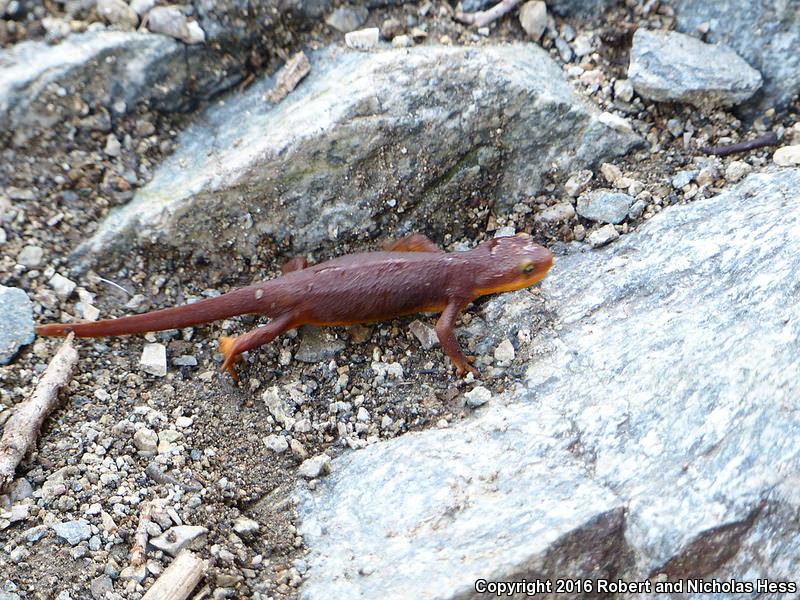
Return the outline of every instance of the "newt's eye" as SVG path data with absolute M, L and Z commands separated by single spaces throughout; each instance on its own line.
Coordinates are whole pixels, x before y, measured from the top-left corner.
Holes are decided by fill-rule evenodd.
M 520 265 L 520 269 L 522 273 L 527 275 L 531 274 L 534 270 L 534 265 L 531 261 L 526 261 Z

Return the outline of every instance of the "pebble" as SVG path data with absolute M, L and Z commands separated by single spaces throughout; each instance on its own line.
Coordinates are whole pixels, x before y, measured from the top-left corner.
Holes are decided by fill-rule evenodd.
M 93 579 L 90 583 L 90 590 L 93 598 L 100 600 L 105 599 L 107 593 L 113 592 L 113 583 L 110 577 L 106 575 L 102 575 Z
M 141 17 L 143 16 L 155 6 L 156 0 L 131 0 L 130 5 L 131 9 L 133 10 Z
M 188 44 L 195 44 L 205 42 L 205 34 L 196 21 L 189 21 L 180 9 L 174 6 L 158 6 L 150 10 L 147 16 L 147 27 L 150 32 L 164 34 L 180 40 Z
M 776 165 L 785 167 L 790 166 L 795 166 L 800 165 L 800 145 L 794 145 L 792 146 L 785 146 L 776 150 L 773 156 L 773 161 Z
M 321 454 L 305 460 L 298 469 L 298 475 L 306 479 L 314 479 L 324 475 L 330 472 L 330 457 L 325 454 Z
M 167 374 L 166 348 L 163 344 L 157 343 L 149 343 L 144 346 L 140 360 L 140 367 L 142 371 L 149 374 L 162 377 Z
M 292 417 L 294 412 L 289 402 L 278 386 L 272 386 L 262 393 L 261 399 L 265 404 L 269 412 L 275 420 L 288 428 L 294 421 Z
M 44 252 L 41 247 L 34 245 L 25 245 L 17 255 L 17 262 L 22 265 L 29 268 L 33 268 L 37 267 L 41 264 Z
M 610 224 L 608 224 L 592 232 L 588 237 L 588 241 L 591 246 L 597 248 L 605 245 L 619 238 L 619 234 L 614 226 Z
M 345 348 L 345 343 L 327 330 L 311 326 L 302 327 L 302 339 L 294 358 L 302 362 L 314 364 L 334 358 L 336 354 Z
M 285 451 L 290 447 L 285 437 L 280 435 L 273 435 L 268 436 L 264 438 L 264 443 L 266 447 L 276 453 L 281 453 Z
M 197 366 L 198 362 L 195 356 L 188 355 L 182 355 L 173 359 L 173 365 L 180 367 L 192 367 Z
M 148 428 L 143 428 L 136 431 L 133 436 L 133 444 L 140 452 L 146 452 L 155 453 L 158 447 L 158 436 L 156 432 Z
M 175 448 L 175 443 L 182 438 L 182 434 L 176 430 L 172 429 L 167 429 L 159 432 L 158 435 L 158 443 L 157 450 L 158 454 L 166 454 L 172 452 Z
M 640 199 L 634 202 L 631 206 L 628 212 L 628 216 L 634 219 L 640 218 L 644 211 L 647 206 L 647 204 L 644 200 Z
M 75 546 L 82 541 L 87 540 L 91 537 L 91 527 L 88 521 L 81 519 L 52 524 L 51 527 L 58 536 L 68 542 L 70 545 Z
M 325 21 L 327 25 L 343 33 L 348 33 L 356 30 L 366 21 L 369 16 L 369 11 L 367 7 L 362 5 L 356 6 L 350 6 L 346 5 L 340 7 L 335 10 L 327 17 Z
M 575 216 L 575 209 L 570 202 L 564 202 L 555 204 L 540 211 L 535 215 L 536 221 L 547 222 L 558 222 L 567 221 Z
M 519 11 L 519 18 L 521 26 L 533 41 L 538 42 L 542 36 L 546 28 L 548 18 L 546 5 L 544 1 L 540 0 L 531 0 L 522 5 Z
M 625 219 L 634 200 L 630 195 L 605 189 L 599 189 L 585 194 L 578 198 L 576 211 L 579 215 L 590 220 L 602 223 L 620 223 Z
M 593 177 L 593 174 L 591 170 L 581 170 L 570 176 L 564 186 L 566 193 L 571 197 L 578 197 L 587 187 Z
M 380 29 L 381 36 L 385 39 L 390 40 L 394 40 L 394 38 L 404 33 L 405 27 L 402 22 L 394 18 L 389 18 L 384 20 Z
M 581 32 L 575 39 L 571 45 L 576 56 L 581 57 L 588 55 L 594 50 L 595 37 L 593 33 L 589 32 Z
M 308 456 L 308 453 L 302 443 L 296 439 L 292 439 L 289 444 L 292 453 L 294 457 L 301 461 L 305 460 Z
M 727 167 L 725 171 L 725 180 L 732 183 L 739 181 L 751 172 L 753 168 L 749 163 L 737 160 L 731 162 Z
M 18 288 L 8 287 L 0 285 L 0 364 L 8 364 L 22 346 L 33 342 L 35 335 L 33 327 L 33 306 L 25 291 Z
M 58 273 L 55 273 L 50 279 L 48 283 L 58 297 L 64 300 L 68 299 L 74 291 L 77 285 L 75 282 L 65 277 Z
M 427 350 L 438 344 L 438 339 L 434 327 L 419 320 L 415 320 L 409 324 L 409 329 L 414 336 L 418 339 L 422 347 Z
M 368 50 L 376 47 L 379 43 L 380 33 L 378 28 L 368 28 L 350 32 L 345 34 L 345 43 L 350 48 L 360 50 Z
M 130 565 L 122 569 L 119 574 L 119 578 L 125 581 L 133 581 L 140 583 L 144 580 L 147 575 L 146 564 L 136 566 Z
M 236 533 L 240 535 L 251 535 L 256 533 L 261 528 L 258 522 L 252 519 L 245 517 L 238 517 L 233 524 L 233 528 Z
M 672 31 L 651 31 L 640 27 L 633 35 L 628 76 L 639 96 L 661 102 L 685 102 L 701 107 L 736 105 L 750 98 L 762 85 L 762 75 L 726 45 L 707 44 L 691 36 Z
M 608 183 L 614 184 L 622 177 L 622 173 L 620 168 L 613 164 L 609 163 L 603 163 L 600 167 L 601 173 Z
M 177 428 L 183 429 L 190 428 L 193 424 L 193 418 L 188 416 L 180 416 L 176 418 L 175 424 Z
M 413 45 L 411 38 L 407 35 L 403 34 L 397 36 L 393 38 L 392 42 L 392 46 L 396 48 L 405 48 L 409 47 Z
M 370 420 L 370 416 L 368 411 L 362 406 L 358 408 L 357 415 L 357 420 L 361 422 L 367 422 Z
M 696 177 L 698 175 L 698 171 L 694 170 L 684 170 L 680 171 L 673 176 L 671 180 L 671 185 L 676 189 L 681 189 L 685 186 L 692 182 Z
M 515 357 L 515 350 L 512 343 L 508 339 L 504 339 L 494 350 L 494 357 L 498 362 L 507 363 L 512 361 Z
M 555 41 L 556 50 L 558 51 L 559 55 L 563 62 L 568 63 L 572 61 L 573 55 L 573 50 L 567 42 L 561 38 L 557 38 Z
M 209 531 L 205 527 L 188 525 L 179 525 L 170 528 L 161 535 L 150 540 L 150 544 L 154 547 L 174 557 L 179 551 L 207 533 Z
M 128 4 L 122 0 L 97 0 L 96 7 L 96 11 L 98 15 L 110 24 L 121 28 L 130 30 L 135 29 L 138 24 L 138 16 L 136 12 L 128 6 Z
M 105 146 L 104 151 L 108 156 L 113 157 L 118 157 L 121 153 L 121 144 L 117 137 L 113 134 L 109 134 L 107 137 Z
M 471 390 L 464 394 L 466 405 L 472 408 L 476 408 L 486 404 L 490 399 L 491 401 L 492 394 L 488 389 L 482 386 L 476 386 Z
M 617 79 L 614 83 L 613 89 L 615 98 L 623 102 L 629 102 L 633 99 L 634 91 L 633 85 L 629 79 Z

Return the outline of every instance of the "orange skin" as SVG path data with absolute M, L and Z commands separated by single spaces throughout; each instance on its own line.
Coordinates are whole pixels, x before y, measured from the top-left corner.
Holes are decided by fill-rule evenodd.
M 222 336 L 219 347 L 225 357 L 223 368 L 238 380 L 234 367 L 242 353 L 270 342 L 283 333 L 304 324 L 323 326 L 345 325 L 384 320 L 419 312 L 442 313 L 435 327 L 441 346 L 454 363 L 458 375 L 477 372 L 459 346 L 454 331 L 454 324 L 461 310 L 480 296 L 528 287 L 544 277 L 552 264 L 553 254 L 537 244 L 527 234 L 491 239 L 466 252 L 446 253 L 423 235 L 413 234 L 394 242 L 383 251 L 346 255 L 309 267 L 302 258 L 293 259 L 283 267 L 283 276 L 232 291 L 226 294 L 194 303 L 121 318 L 74 324 L 51 324 L 36 326 L 36 333 L 48 336 L 62 336 L 72 332 L 78 337 L 113 336 L 181 328 L 244 314 L 261 314 L 272 318 L 268 324 L 234 338 Z

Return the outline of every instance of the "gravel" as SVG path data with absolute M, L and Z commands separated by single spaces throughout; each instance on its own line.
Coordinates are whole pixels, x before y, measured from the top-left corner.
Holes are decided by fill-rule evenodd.
M 33 342 L 35 336 L 33 328 L 32 304 L 24 290 L 0 285 L 0 364 L 8 364 L 17 353 L 20 347 Z

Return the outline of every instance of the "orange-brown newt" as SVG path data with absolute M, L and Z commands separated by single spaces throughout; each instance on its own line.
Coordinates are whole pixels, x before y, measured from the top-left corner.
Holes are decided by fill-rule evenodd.
M 85 323 L 40 325 L 35 328 L 39 335 L 66 335 L 71 331 L 78 337 L 114 336 L 187 327 L 243 314 L 261 314 L 272 318 L 268 324 L 234 338 L 220 338 L 220 349 L 225 358 L 223 366 L 236 379 L 234 365 L 242 353 L 268 343 L 286 331 L 304 324 L 334 326 L 384 320 L 419 312 L 441 313 L 435 328 L 442 347 L 454 363 L 458 374 L 477 371 L 459 348 L 453 325 L 464 306 L 480 296 L 525 288 L 542 279 L 552 264 L 553 254 L 525 234 L 492 239 L 468 251 L 447 253 L 423 235 L 412 234 L 393 243 L 384 251 L 359 253 L 343 256 L 309 267 L 303 259 L 293 259 L 283 267 L 283 276 L 232 291 L 218 297 L 137 315 Z

